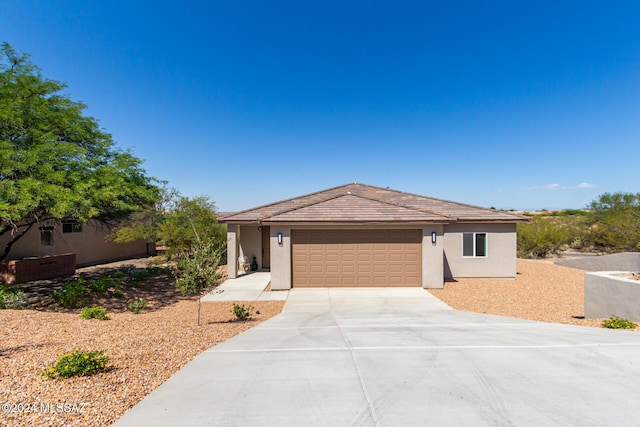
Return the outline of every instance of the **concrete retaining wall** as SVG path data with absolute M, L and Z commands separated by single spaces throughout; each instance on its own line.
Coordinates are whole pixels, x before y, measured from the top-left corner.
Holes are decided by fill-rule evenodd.
M 640 253 L 628 252 L 622 253 L 596 256 L 585 256 L 580 258 L 556 261 L 555 264 L 591 271 L 640 271 Z
M 76 262 L 76 253 L 41 257 L 21 260 L 13 260 L 0 263 L 0 280 L 7 284 L 21 283 L 36 280 L 42 280 L 75 274 Z
M 584 298 L 585 318 L 607 318 L 612 315 L 614 315 L 634 321 L 640 322 L 640 281 L 625 278 L 624 276 L 630 276 L 630 272 L 612 271 L 604 271 L 600 272 L 585 273 L 585 294 Z

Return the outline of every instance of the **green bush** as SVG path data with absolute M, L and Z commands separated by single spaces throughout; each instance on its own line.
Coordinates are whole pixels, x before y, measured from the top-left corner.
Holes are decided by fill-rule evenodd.
M 83 297 L 86 292 L 86 286 L 82 277 L 77 277 L 77 278 L 66 281 L 63 288 L 53 292 L 52 297 L 54 302 L 64 307 L 74 308 L 79 306 L 84 302 Z
M 51 378 L 63 379 L 75 376 L 87 376 L 107 370 L 108 357 L 104 356 L 104 351 L 93 351 L 87 352 L 85 351 L 75 350 L 72 352 L 68 352 L 63 355 L 50 367 L 41 371 L 41 375 Z
M 241 321 L 245 321 L 251 319 L 253 310 L 254 310 L 254 307 L 250 306 L 246 307 L 244 305 L 234 304 L 232 312 L 233 312 L 236 317 L 237 320 Z
M 116 279 L 111 276 L 101 276 L 91 280 L 88 285 L 89 289 L 98 295 L 103 295 L 107 293 L 110 288 L 116 288 Z
M 128 303 L 127 306 L 128 310 L 129 310 L 136 314 L 140 314 L 141 312 L 147 308 L 147 301 L 146 301 L 142 299 L 139 299 Z
M 218 270 L 224 251 L 216 246 L 214 242 L 207 242 L 203 243 L 198 243 L 192 250 L 190 254 L 183 255 L 183 257 L 178 263 L 175 271 L 176 281 L 176 285 L 183 295 L 194 295 L 198 294 L 204 290 L 208 290 L 216 286 L 222 277 L 222 275 Z
M 108 320 L 109 318 L 106 313 L 106 309 L 104 307 L 96 306 L 94 307 L 85 307 L 81 313 L 80 317 L 85 319 L 89 319 Z
M 160 267 L 138 268 L 132 264 L 128 264 L 120 267 L 118 273 L 121 274 L 128 279 L 129 283 L 134 287 L 137 287 L 138 284 L 147 280 L 153 277 L 163 274 L 167 274 L 170 270 L 164 267 Z
M 608 319 L 603 320 L 602 325 L 603 328 L 616 329 L 635 329 L 637 325 L 635 323 L 623 318 L 614 315 L 610 315 L 612 316 Z
M 10 287 L 0 282 L 0 309 L 18 309 L 25 308 L 28 304 L 28 300 L 25 293 L 16 287 Z
M 524 258 L 543 258 L 552 254 L 558 253 L 564 245 L 568 243 L 569 234 L 566 228 L 560 225 L 551 217 L 533 217 L 529 223 L 521 223 L 517 225 L 517 252 L 519 257 Z

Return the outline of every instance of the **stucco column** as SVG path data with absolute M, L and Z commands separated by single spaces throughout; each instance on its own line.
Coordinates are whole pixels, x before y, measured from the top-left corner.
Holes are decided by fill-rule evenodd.
M 237 243 L 237 230 L 238 226 L 233 224 L 227 224 L 227 274 L 228 278 L 232 279 L 237 277 L 238 248 Z
M 291 254 L 291 231 L 290 227 L 282 226 L 275 226 L 271 225 L 270 230 L 271 283 L 271 290 L 287 290 L 292 288 L 292 272 L 291 267 L 292 263 Z M 282 233 L 282 243 L 278 244 L 278 234 Z
M 435 224 L 422 229 L 423 234 L 422 243 L 422 284 L 423 288 L 444 288 L 444 246 L 443 225 L 439 224 Z M 432 232 L 436 233 L 435 244 L 432 240 Z

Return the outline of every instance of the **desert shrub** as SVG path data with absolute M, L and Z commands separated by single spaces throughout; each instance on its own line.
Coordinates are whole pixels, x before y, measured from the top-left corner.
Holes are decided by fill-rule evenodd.
M 84 280 L 81 276 L 76 278 L 66 281 L 62 289 L 53 292 L 52 297 L 54 302 L 64 307 L 77 307 L 83 303 L 83 297 L 86 292 L 86 288 Z
M 603 328 L 616 329 L 635 329 L 637 325 L 635 323 L 623 318 L 611 314 L 611 317 L 607 319 L 603 320 L 602 325 Z
M 589 244 L 599 250 L 608 251 L 631 251 L 636 250 L 640 240 L 640 214 L 632 210 L 613 212 L 607 215 L 601 215 L 595 219 L 589 230 L 587 237 Z
M 128 264 L 120 267 L 118 273 L 127 278 L 129 283 L 134 287 L 137 287 L 140 283 L 157 276 L 163 274 L 168 274 L 172 271 L 168 267 L 152 266 L 145 268 L 138 268 L 132 264 Z
M 619 192 L 617 193 L 605 193 L 601 195 L 589 205 L 591 212 L 590 244 L 599 250 L 610 251 L 625 251 L 636 250 L 640 241 L 640 193 L 629 193 Z
M 98 295 L 103 295 L 107 293 L 110 288 L 115 288 L 116 284 L 116 278 L 109 276 L 101 276 L 91 280 L 88 284 L 88 288 L 92 291 Z
M 252 313 L 254 309 L 255 308 L 251 306 L 245 307 L 245 305 L 234 304 L 232 312 L 233 312 L 236 317 L 236 319 L 240 321 L 244 321 L 248 320 L 252 317 Z
M 28 304 L 28 300 L 25 293 L 16 287 L 10 287 L 0 282 L 0 309 L 18 309 L 25 308 Z
M 106 313 L 106 309 L 104 307 L 97 306 L 93 307 L 85 307 L 80 315 L 81 318 L 88 319 L 108 320 L 109 318 Z
M 129 276 L 137 271 L 138 269 L 135 265 L 131 264 L 124 264 L 126 265 L 121 265 L 117 270 L 126 276 Z
M 127 304 L 127 307 L 129 311 L 131 311 L 136 314 L 140 314 L 142 311 L 146 309 L 148 304 L 146 300 L 141 299 L 137 299 L 139 300 L 132 301 Z
M 208 290 L 217 285 L 223 275 L 218 270 L 222 258 L 223 252 L 214 242 L 203 242 L 194 246 L 189 254 L 183 254 L 177 265 L 175 272 L 176 280 L 176 285 L 183 295 L 196 295 L 204 290 Z
M 560 225 L 552 217 L 543 217 L 541 218 L 533 217 L 529 223 L 521 223 L 517 225 L 517 252 L 519 257 L 524 258 L 542 258 L 560 251 L 564 245 L 568 243 L 569 234 L 566 228 Z
M 74 350 L 74 351 L 63 354 L 52 366 L 41 371 L 41 375 L 51 378 L 63 379 L 75 376 L 87 376 L 107 370 L 108 357 L 104 356 L 104 351 L 86 351 Z

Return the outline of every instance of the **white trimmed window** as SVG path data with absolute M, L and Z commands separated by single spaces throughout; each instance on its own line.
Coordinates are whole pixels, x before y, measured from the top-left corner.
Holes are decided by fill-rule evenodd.
M 462 244 L 462 257 L 488 257 L 488 241 L 486 233 L 477 233 L 463 233 Z

